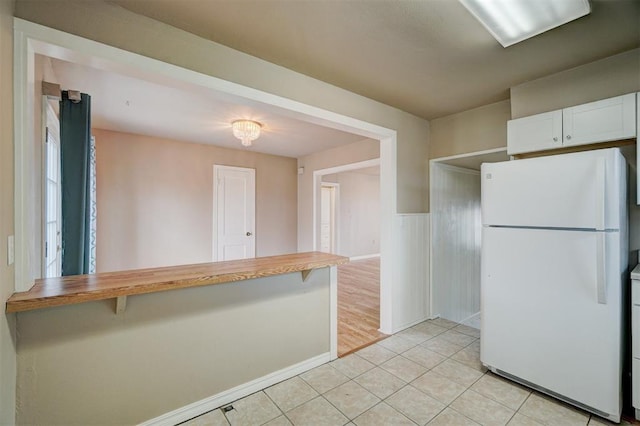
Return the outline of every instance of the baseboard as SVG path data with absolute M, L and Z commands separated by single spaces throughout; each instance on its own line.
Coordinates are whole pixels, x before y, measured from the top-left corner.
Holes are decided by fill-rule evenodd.
M 185 406 L 139 424 L 139 426 L 175 426 L 175 425 L 213 410 L 268 387 L 326 363 L 330 361 L 331 357 L 329 352 L 328 352 L 296 364 L 227 390 L 220 393 Z
M 480 329 L 480 312 L 478 312 L 460 321 L 460 324 L 466 325 L 475 328 Z
M 349 260 L 352 261 L 363 260 L 373 258 L 378 258 L 380 257 L 380 253 L 376 253 L 378 254 L 373 254 L 356 256 L 350 257 Z
M 394 328 L 392 334 L 395 334 L 406 329 L 407 329 L 427 320 L 432 319 L 428 316 L 425 316 L 425 317 L 407 324 Z

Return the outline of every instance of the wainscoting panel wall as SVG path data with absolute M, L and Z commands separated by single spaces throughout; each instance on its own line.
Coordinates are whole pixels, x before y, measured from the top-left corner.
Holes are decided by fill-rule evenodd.
M 432 258 L 431 284 L 433 301 L 431 315 L 462 323 L 480 312 L 480 260 L 481 238 L 480 176 L 478 171 L 460 168 L 436 163 L 432 163 L 431 172 L 431 225 L 432 238 L 431 242 Z
M 398 331 L 429 318 L 429 214 L 400 214 L 395 216 L 394 228 L 395 262 L 394 266 L 393 297 L 393 316 L 394 332 Z

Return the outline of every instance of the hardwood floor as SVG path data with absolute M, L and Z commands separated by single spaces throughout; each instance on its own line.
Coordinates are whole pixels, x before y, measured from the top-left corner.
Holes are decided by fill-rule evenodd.
M 380 258 L 373 258 L 352 262 L 338 266 L 338 356 L 342 357 L 363 347 L 381 340 L 388 336 L 379 332 L 380 304 Z

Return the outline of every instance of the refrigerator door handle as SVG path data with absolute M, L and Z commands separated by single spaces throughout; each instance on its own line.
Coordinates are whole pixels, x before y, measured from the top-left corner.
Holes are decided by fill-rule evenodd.
M 605 230 L 605 214 L 606 192 L 606 175 L 605 171 L 606 163 L 604 157 L 598 157 L 596 160 L 596 204 L 595 208 L 596 220 L 596 230 L 603 231 Z
M 598 232 L 596 235 L 596 277 L 597 299 L 598 304 L 607 304 L 607 291 L 606 282 L 605 259 L 605 232 Z

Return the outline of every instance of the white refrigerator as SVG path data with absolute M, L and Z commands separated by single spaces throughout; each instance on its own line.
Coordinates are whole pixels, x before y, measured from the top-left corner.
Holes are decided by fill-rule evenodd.
M 481 362 L 494 372 L 616 422 L 620 420 L 622 400 L 621 389 L 623 346 L 623 286 L 627 285 L 626 275 L 628 250 L 626 188 L 626 163 L 618 148 L 614 148 L 481 165 L 482 241 L 481 262 Z

